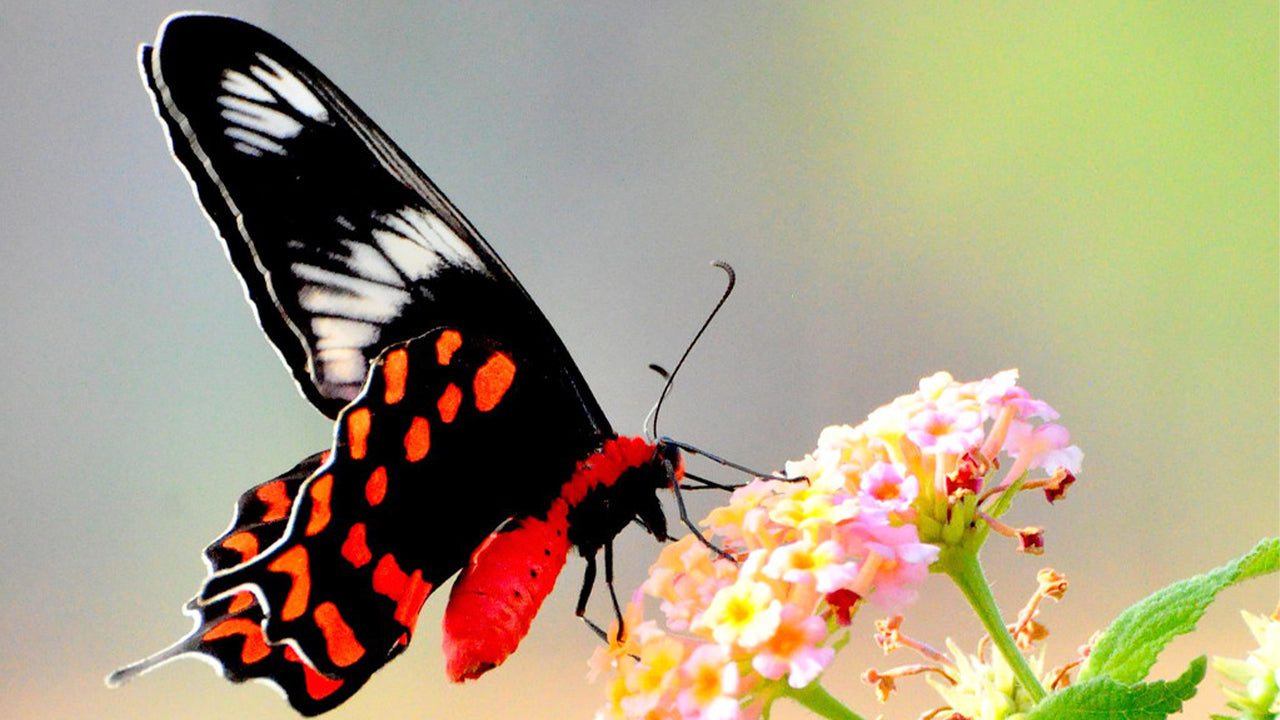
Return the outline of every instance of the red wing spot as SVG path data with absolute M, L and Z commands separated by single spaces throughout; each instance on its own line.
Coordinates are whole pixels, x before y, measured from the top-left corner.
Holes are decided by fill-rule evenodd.
M 409 430 L 404 439 L 407 460 L 414 462 L 420 461 L 428 454 L 430 447 L 430 427 L 428 421 L 422 417 L 414 417 Z
M 462 391 L 455 385 L 450 383 L 445 390 L 439 399 L 437 405 L 441 419 L 445 423 L 451 423 L 456 416 L 461 404 L 462 398 Z
M 414 631 L 418 615 L 422 607 L 432 590 L 432 585 L 423 581 L 421 570 L 416 570 L 408 579 L 404 595 L 398 602 L 394 618 L 408 629 L 410 634 Z
M 333 480 L 332 474 L 326 474 L 312 482 L 310 492 L 312 499 L 311 515 L 305 531 L 306 536 L 316 535 L 326 527 L 331 518 L 331 509 L 330 504 Z
M 364 458 L 367 452 L 367 442 L 371 424 L 371 417 L 369 408 L 357 408 L 346 417 L 349 451 L 351 458 L 359 460 Z
M 329 678 L 319 673 L 316 669 L 304 662 L 291 646 L 285 646 L 284 656 L 286 660 L 300 664 L 303 668 L 307 692 L 314 700 L 320 700 L 330 695 L 340 687 L 344 681 L 340 679 Z
M 476 407 L 482 412 L 486 412 L 496 407 L 512 383 L 517 366 L 505 355 L 501 353 L 494 353 L 476 373 L 474 380 L 474 386 Z
M 259 551 L 259 542 L 257 537 L 249 531 L 240 531 L 224 539 L 221 543 L 222 547 L 233 550 L 240 553 L 242 562 L 247 560 L 257 555 Z
M 383 362 L 383 372 L 385 383 L 384 401 L 389 405 L 395 404 L 404 398 L 407 378 L 408 354 L 404 348 L 399 348 L 388 353 Z
M 232 615 L 255 605 L 256 599 L 252 592 L 246 591 L 241 591 L 235 595 L 232 601 L 227 608 L 227 614 Z
M 372 584 L 374 591 L 388 597 L 392 600 L 398 602 L 403 598 L 409 579 L 408 575 L 402 571 L 392 554 L 388 553 L 381 558 L 374 571 Z
M 223 621 L 206 631 L 202 637 L 202 641 L 209 642 L 234 635 L 244 635 L 244 641 L 241 651 L 241 660 L 246 666 L 259 661 L 268 656 L 271 650 L 265 639 L 262 629 L 258 623 L 244 618 L 234 618 Z
M 308 604 L 311 579 L 310 580 L 308 555 L 305 547 L 299 545 L 289 549 L 268 565 L 268 570 L 289 574 L 293 581 L 280 612 L 281 619 L 285 621 L 295 620 L 303 614 Z
M 342 618 L 336 605 L 331 602 L 323 602 L 314 609 L 313 616 L 325 640 L 330 659 L 339 667 L 347 667 L 358 661 L 365 653 L 363 646 L 357 641 L 351 628 Z
M 387 473 L 385 467 L 379 466 L 371 474 L 366 484 L 366 499 L 371 506 L 375 506 L 382 502 L 385 497 L 387 489 Z
M 372 555 L 367 543 L 366 534 L 366 527 L 364 523 L 355 523 L 350 529 L 348 535 L 341 548 L 341 554 L 346 559 L 356 568 L 362 567 L 371 561 Z
M 267 505 L 267 509 L 261 518 L 261 522 L 273 522 L 288 517 L 289 512 L 292 502 L 287 494 L 284 481 L 276 480 L 259 488 L 256 492 L 257 498 Z
M 324 450 L 320 455 L 319 461 L 321 465 L 327 464 L 332 453 L 328 450 Z
M 437 340 L 436 347 L 438 363 L 441 365 L 448 365 L 454 352 L 462 345 L 462 339 L 460 333 L 454 330 L 444 330 Z

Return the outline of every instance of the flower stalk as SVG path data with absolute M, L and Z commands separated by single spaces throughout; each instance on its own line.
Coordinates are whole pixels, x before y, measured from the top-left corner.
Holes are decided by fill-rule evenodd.
M 959 548 L 950 548 L 942 553 L 938 562 L 939 570 L 952 579 L 975 611 L 996 648 L 1008 663 L 1019 683 L 1035 703 L 1046 697 L 1046 692 L 1021 652 L 1003 620 L 982 569 L 977 552 Z
M 820 683 L 815 681 L 803 688 L 795 689 L 787 687 L 782 694 L 794 700 L 813 713 L 830 720 L 864 720 L 861 716 L 848 708 L 825 689 Z

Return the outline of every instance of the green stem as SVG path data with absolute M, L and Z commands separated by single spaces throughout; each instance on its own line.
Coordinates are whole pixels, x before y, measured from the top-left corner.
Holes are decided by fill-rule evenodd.
M 814 713 L 831 720 L 864 720 L 861 716 L 849 709 L 829 693 L 815 680 L 805 687 L 799 689 L 787 688 L 782 695 L 792 698 Z
M 1021 653 L 1003 620 L 985 577 L 976 551 L 957 548 L 948 548 L 940 559 L 944 570 L 958 586 L 976 612 L 988 634 L 1013 671 L 1019 682 L 1035 703 L 1046 697 L 1046 692 Z

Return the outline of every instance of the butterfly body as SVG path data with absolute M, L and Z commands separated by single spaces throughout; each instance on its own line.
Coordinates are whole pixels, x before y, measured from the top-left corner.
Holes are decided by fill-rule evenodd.
M 242 495 L 231 528 L 204 551 L 211 575 L 186 608 L 196 627 L 174 646 L 112 674 L 113 685 L 184 653 L 214 658 L 231 680 L 266 679 L 281 687 L 297 711 L 313 716 L 339 705 L 408 645 L 422 604 L 456 573 L 443 628 L 447 670 L 455 681 L 479 676 L 514 651 L 575 546 L 594 570 L 594 555 L 633 521 L 666 540 L 666 520 L 655 492 L 678 483 L 683 471 L 678 449 L 670 445 L 616 436 L 545 316 L 483 238 L 418 168 L 336 87 L 285 43 L 242 21 L 209 15 L 179 15 L 166 20 L 155 46 L 142 47 L 142 72 L 176 156 L 221 237 L 260 323 L 308 400 L 336 423 L 331 447 Z

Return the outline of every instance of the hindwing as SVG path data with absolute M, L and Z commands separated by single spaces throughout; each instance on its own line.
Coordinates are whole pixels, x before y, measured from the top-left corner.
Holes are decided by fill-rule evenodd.
M 196 629 L 172 648 L 112 676 L 116 683 L 182 653 L 201 653 L 216 660 L 231 680 L 266 678 L 282 688 L 295 708 L 307 715 L 322 712 L 343 701 L 411 641 L 420 608 L 429 595 L 466 564 L 474 551 L 504 521 L 550 505 L 574 469 L 574 453 L 545 453 L 546 442 L 569 449 L 583 443 L 549 427 L 532 432 L 530 424 L 542 411 L 564 412 L 564 396 L 541 380 L 537 367 L 526 367 L 527 358 L 489 338 L 443 328 L 389 348 L 376 360 L 363 393 L 338 416 L 332 449 L 308 459 L 294 470 L 248 491 L 240 500 L 234 525 L 205 552 L 213 572 L 187 610 L 196 617 Z M 586 455 L 592 448 L 578 446 L 575 454 Z

